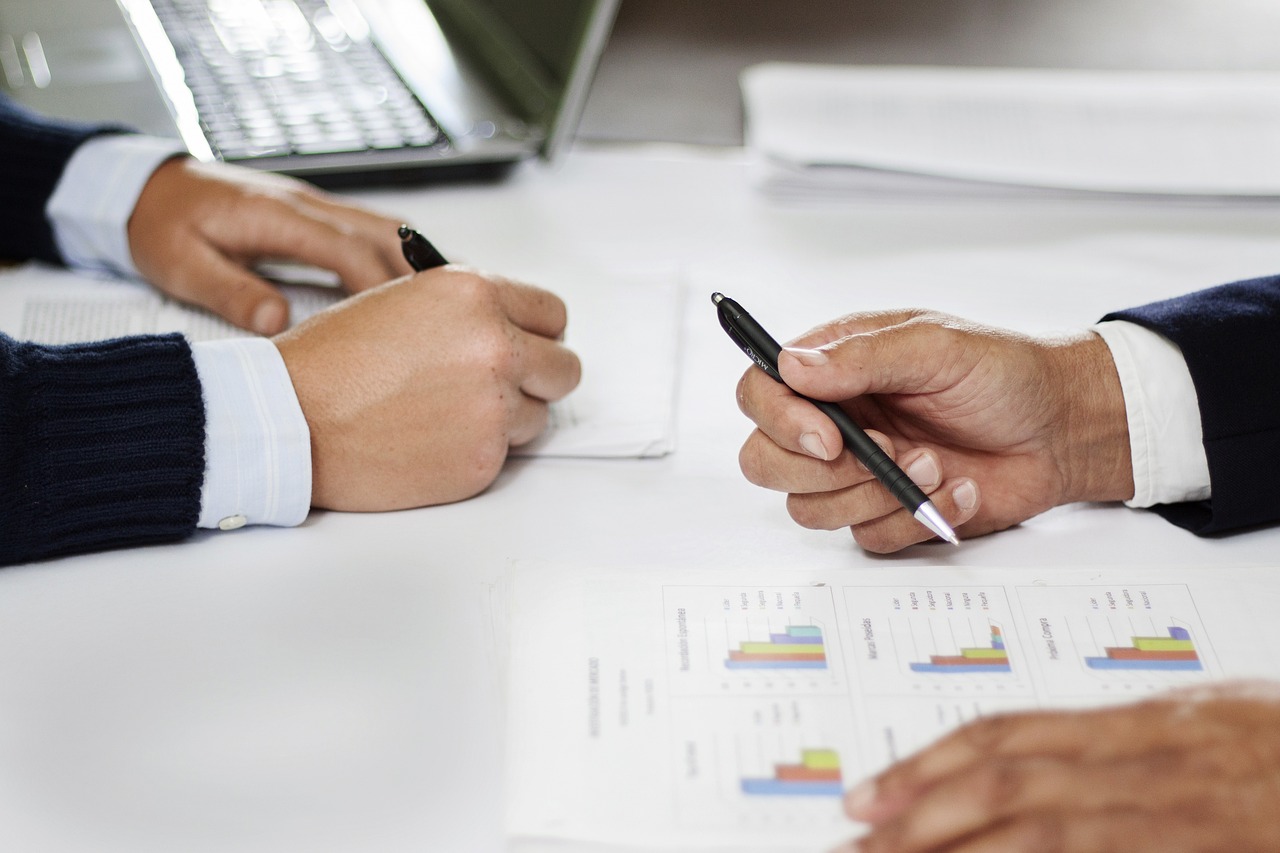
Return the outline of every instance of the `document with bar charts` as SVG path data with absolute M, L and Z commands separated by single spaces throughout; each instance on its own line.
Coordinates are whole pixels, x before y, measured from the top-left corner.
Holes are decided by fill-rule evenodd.
M 852 573 L 788 571 L 616 571 L 520 566 L 511 584 L 509 831 L 516 843 L 579 842 L 630 849 L 823 850 L 860 832 L 841 812 L 841 793 L 850 785 L 962 724 L 985 715 L 1038 707 L 1080 708 L 1133 700 L 1222 678 L 1280 676 L 1280 646 L 1271 627 L 1280 601 L 1280 569 L 991 569 L 896 568 Z

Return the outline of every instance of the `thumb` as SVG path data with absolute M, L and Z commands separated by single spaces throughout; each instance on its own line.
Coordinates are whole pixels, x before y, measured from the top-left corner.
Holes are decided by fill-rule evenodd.
M 868 394 L 925 393 L 948 387 L 948 378 L 966 355 L 964 331 L 945 325 L 938 317 L 917 317 L 902 323 L 844 337 L 818 348 L 784 347 L 778 361 L 779 370 L 786 384 L 799 393 L 819 400 L 840 401 Z

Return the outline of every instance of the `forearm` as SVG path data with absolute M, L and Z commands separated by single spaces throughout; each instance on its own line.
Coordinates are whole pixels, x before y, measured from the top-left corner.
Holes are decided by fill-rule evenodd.
M 34 258 L 59 264 L 61 260 L 51 226 L 46 217 L 45 207 L 73 153 L 84 141 L 97 134 L 115 130 L 107 126 L 91 126 L 54 121 L 32 114 L 0 96 L 0 258 L 15 260 Z
M 1134 495 L 1133 472 L 1125 399 L 1113 359 L 1105 342 L 1095 333 L 1089 332 L 1050 343 L 1046 353 L 1051 365 L 1048 373 L 1054 388 L 1061 389 L 1060 420 L 1063 428 L 1058 431 L 1053 454 L 1063 472 L 1065 501 L 1126 501 Z
M 66 554 L 182 538 L 195 529 L 204 470 L 204 412 L 200 388 L 188 344 L 178 335 L 138 337 L 90 344 L 47 346 L 17 342 L 0 334 L 0 565 Z
M 1211 534 L 1280 520 L 1280 491 L 1275 488 L 1277 461 L 1280 457 L 1280 407 L 1276 393 L 1280 377 L 1280 276 L 1232 283 L 1110 315 L 1105 319 L 1119 319 L 1139 324 L 1169 339 L 1180 349 L 1194 384 L 1211 487 L 1210 499 L 1173 504 L 1155 508 L 1167 519 L 1199 534 Z

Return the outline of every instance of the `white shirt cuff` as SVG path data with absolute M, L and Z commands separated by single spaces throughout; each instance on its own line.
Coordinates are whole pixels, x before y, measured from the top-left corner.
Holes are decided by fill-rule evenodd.
M 206 412 L 206 464 L 199 527 L 231 529 L 248 524 L 291 526 L 303 522 L 310 508 L 312 471 L 308 428 L 282 357 L 273 343 L 260 337 L 195 343 L 191 348 L 202 387 Z
M 58 248 L 67 265 L 77 269 L 103 271 L 139 278 L 129 249 L 127 231 L 128 221 L 145 184 L 160 164 L 174 156 L 186 153 L 179 141 L 131 134 L 105 134 L 90 139 L 78 147 L 69 161 L 45 208 Z
M 1174 343 L 1154 332 L 1135 324 L 1122 321 L 1107 321 L 1091 327 L 1108 345 L 1118 372 L 1125 401 L 1131 448 L 1135 494 L 1126 505 L 1140 507 L 1207 499 L 1210 495 L 1210 481 L 1196 391 L 1182 353 Z

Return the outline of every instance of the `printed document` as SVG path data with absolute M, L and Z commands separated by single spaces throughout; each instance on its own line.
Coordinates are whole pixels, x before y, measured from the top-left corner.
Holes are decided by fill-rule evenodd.
M 509 729 L 509 831 L 516 840 L 572 842 L 648 850 L 826 850 L 861 831 L 842 815 L 841 795 L 848 787 L 958 726 L 984 715 L 1038 707 L 1078 708 L 1130 701 L 1224 677 L 1279 675 L 1275 615 L 1280 604 L 1280 568 L 1214 566 L 1211 572 L 1157 568 L 973 569 L 910 567 L 833 572 L 753 569 L 669 571 L 655 565 L 626 571 L 517 565 L 510 590 Z

